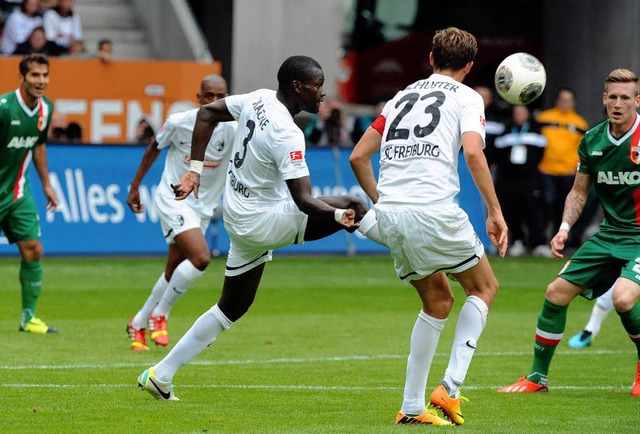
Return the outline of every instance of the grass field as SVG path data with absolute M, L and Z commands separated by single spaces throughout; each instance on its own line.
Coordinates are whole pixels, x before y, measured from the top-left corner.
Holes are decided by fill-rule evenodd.
M 145 354 L 131 353 L 125 330 L 126 322 L 142 304 L 163 267 L 162 258 L 92 259 L 45 258 L 45 288 L 37 314 L 61 330 L 58 335 L 40 336 L 17 333 L 20 302 L 17 258 L 0 259 L 0 432 L 78 433 L 83 432 L 135 433 L 254 432 L 364 433 L 445 432 L 526 433 L 640 433 L 640 399 L 630 397 L 636 354 L 615 313 L 608 318 L 593 347 L 585 350 L 570 350 L 565 341 L 584 325 L 593 304 L 578 298 L 570 308 L 567 331 L 552 365 L 549 394 L 503 395 L 494 390 L 529 372 L 534 332 L 546 285 L 563 264 L 552 259 L 491 259 L 502 286 L 469 372 L 463 393 L 472 400 L 463 407 L 466 423 L 459 427 L 394 426 L 393 421 L 401 403 L 409 336 L 420 305 L 413 289 L 396 280 L 389 257 L 278 257 L 267 267 L 261 288 L 250 312 L 174 378 L 175 390 L 181 402 L 158 402 L 136 388 L 136 375 L 165 356 L 168 349 L 154 346 Z M 218 258 L 175 307 L 168 325 L 173 343 L 189 328 L 195 319 L 218 299 L 224 261 Z M 457 297 L 453 314 L 442 336 L 429 380 L 428 394 L 441 378 L 446 365 L 456 319 L 463 300 L 461 288 L 453 284 Z

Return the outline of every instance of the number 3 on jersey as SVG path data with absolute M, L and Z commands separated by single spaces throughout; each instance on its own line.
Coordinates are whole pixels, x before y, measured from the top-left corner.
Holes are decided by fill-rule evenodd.
M 249 119 L 246 124 L 246 126 L 248 129 L 248 134 L 244 139 L 242 144 L 243 150 L 242 157 L 238 151 L 234 156 L 234 165 L 237 170 L 242 166 L 244 162 L 246 157 L 248 144 L 252 137 L 255 129 L 255 123 L 253 120 Z

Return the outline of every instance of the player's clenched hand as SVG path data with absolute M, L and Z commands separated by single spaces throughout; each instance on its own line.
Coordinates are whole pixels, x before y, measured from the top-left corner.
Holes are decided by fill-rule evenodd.
M 503 216 L 501 213 L 495 213 L 488 216 L 486 224 L 487 230 L 490 240 L 494 246 L 498 248 L 499 256 L 504 259 L 508 244 L 508 228 Z
M 553 238 L 550 243 L 551 247 L 551 251 L 554 257 L 558 259 L 564 258 L 561 252 L 564 250 L 566 240 L 568 239 L 568 232 L 561 228 Z
M 354 210 L 352 209 L 346 209 L 345 213 L 343 214 L 342 219 L 340 223 L 347 228 L 357 228 L 359 225 L 359 221 L 357 224 L 355 221 L 356 214 Z
M 193 191 L 196 198 L 200 197 L 198 191 L 200 180 L 200 175 L 192 171 L 188 171 L 180 180 L 177 184 L 170 184 L 174 192 L 176 200 L 183 200 Z
M 131 210 L 135 213 L 142 213 L 144 210 L 144 205 L 141 203 L 140 198 L 139 189 L 136 187 L 131 187 L 127 199 L 127 203 Z

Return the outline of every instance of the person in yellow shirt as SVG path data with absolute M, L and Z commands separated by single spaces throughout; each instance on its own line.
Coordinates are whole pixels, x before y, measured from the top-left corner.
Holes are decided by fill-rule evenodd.
M 565 199 L 573 185 L 578 161 L 578 147 L 582 138 L 588 127 L 587 121 L 575 111 L 575 104 L 576 96 L 574 90 L 567 88 L 562 88 L 558 91 L 554 107 L 540 112 L 536 118 L 537 122 L 542 126 L 541 133 L 547 138 L 547 144 L 539 168 L 544 177 L 546 202 L 547 206 L 547 221 L 554 229 L 560 226 Z M 572 234 L 576 244 L 580 242 L 581 234 L 575 227 Z M 584 216 L 588 219 L 593 214 Z

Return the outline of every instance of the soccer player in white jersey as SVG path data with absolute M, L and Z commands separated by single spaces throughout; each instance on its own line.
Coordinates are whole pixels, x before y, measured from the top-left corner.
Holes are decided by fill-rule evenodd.
M 210 261 L 210 250 L 204 235 L 223 192 L 233 139 L 237 126 L 235 122 L 221 123 L 216 127 L 207 144 L 202 168 L 200 199 L 190 197 L 183 201 L 176 201 L 170 185 L 178 180 L 189 170 L 192 135 L 198 108 L 170 115 L 157 137 L 148 145 L 131 185 L 127 202 L 133 212 L 141 214 L 144 210 L 138 186 L 163 149 L 168 148 L 163 174 L 155 194 L 154 201 L 159 215 L 164 237 L 169 246 L 165 269 L 156 282 L 143 306 L 129 322 L 127 328 L 133 351 L 145 351 L 149 349 L 145 336 L 148 323 L 150 337 L 157 345 L 166 346 L 169 341 L 167 322 L 171 308 L 187 290 L 192 283 L 203 274 Z M 227 97 L 227 82 L 219 75 L 208 75 L 202 79 L 196 98 L 201 106 Z
M 305 158 L 305 142 L 303 133 L 294 122 L 293 116 L 302 111 L 317 113 L 325 95 L 323 90 L 324 74 L 318 62 L 307 56 L 292 56 L 285 60 L 278 71 L 278 91 L 263 89 L 242 95 L 235 95 L 202 107 L 199 111 L 193 134 L 191 157 L 191 169 L 174 187 L 177 200 L 185 199 L 192 190 L 198 198 L 205 146 L 213 128 L 219 122 L 238 120 L 238 127 L 229 166 L 223 206 L 225 227 L 231 240 L 226 266 L 223 288 L 219 301 L 199 318 L 164 359 L 141 374 L 137 383 L 157 399 L 176 400 L 171 381 L 179 368 L 190 361 L 216 340 L 219 333 L 230 328 L 249 308 L 254 300 L 266 262 L 271 260 L 273 249 L 323 238 L 342 229 L 355 231 L 367 208 L 362 199 L 352 196 L 324 196 L 316 198 L 311 195 L 311 182 Z
M 417 81 L 395 95 L 355 147 L 350 158 L 350 163 L 361 186 L 373 202 L 380 238 L 390 249 L 397 275 L 405 282 L 415 287 L 422 302 L 422 308 L 415 323 L 411 337 L 403 403 L 396 419 L 396 424 L 451 424 L 426 405 L 425 392 L 429 371 L 440 335 L 452 307 L 454 296 L 444 273 L 450 274 L 461 284 L 467 296 L 459 316 L 448 366 L 443 379 L 431 395 L 430 403 L 441 409 L 450 422 L 460 425 L 465 421 L 460 411 L 460 402 L 468 400 L 459 394 L 478 341 L 486 322 L 489 309 L 498 290 L 498 284 L 480 241 L 466 214 L 453 199 L 460 190 L 457 163 L 461 147 L 468 167 L 489 211 L 486 228 L 492 243 L 498 247 L 499 255 L 504 258 L 507 246 L 507 226 L 503 217 L 483 151 L 485 132 L 484 110 L 482 96 L 462 83 L 472 66 L 477 50 L 476 39 L 470 33 L 451 27 L 435 33 L 429 59 L 434 71 L 429 78 Z M 372 155 L 380 151 L 380 175 L 376 181 L 371 161 Z

